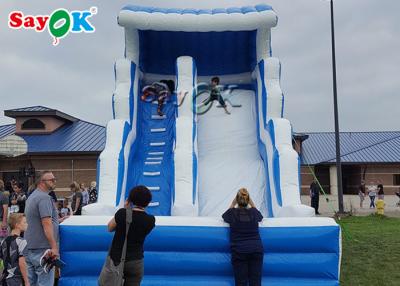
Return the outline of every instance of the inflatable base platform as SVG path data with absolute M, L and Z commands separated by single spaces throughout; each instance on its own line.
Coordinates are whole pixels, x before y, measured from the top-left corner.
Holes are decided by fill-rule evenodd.
M 156 227 L 147 238 L 145 244 L 145 273 L 142 286 L 172 285 L 196 286 L 204 285 L 213 286 L 234 285 L 233 273 L 230 260 L 229 235 L 229 227 L 220 218 L 200 217 L 156 217 Z M 263 285 L 308 285 L 339 285 L 340 260 L 341 252 L 341 239 L 340 228 L 332 218 L 267 218 L 260 225 L 260 232 L 264 246 Z M 105 216 L 87 217 L 80 217 L 76 216 L 69 219 L 60 226 L 61 238 L 61 257 L 66 262 L 59 285 L 64 286 L 97 286 L 97 279 L 111 243 L 113 234 L 108 232 L 106 225 L 111 217 Z

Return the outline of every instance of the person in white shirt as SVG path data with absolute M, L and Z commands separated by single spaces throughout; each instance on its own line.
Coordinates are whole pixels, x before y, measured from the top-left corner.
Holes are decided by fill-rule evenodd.
M 370 208 L 375 208 L 375 200 L 376 196 L 377 186 L 374 181 L 371 181 L 367 188 L 368 190 L 368 195 L 370 199 Z

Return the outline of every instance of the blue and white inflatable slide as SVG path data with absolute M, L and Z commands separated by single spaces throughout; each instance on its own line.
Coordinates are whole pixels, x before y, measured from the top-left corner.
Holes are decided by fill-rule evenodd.
M 125 56 L 114 64 L 116 83 L 112 106 L 114 118 L 108 123 L 106 146 L 98 160 L 99 202 L 85 207 L 83 216 L 70 218 L 61 225 L 61 257 L 68 264 L 62 271 L 61 285 L 97 285 L 97 278 L 112 238 L 105 228 L 107 223 L 118 207 L 122 207 L 130 189 L 137 184 L 147 185 L 153 194 L 153 200 L 147 211 L 156 215 L 156 227 L 145 242 L 145 277 L 142 285 L 234 285 L 232 269 L 230 264 L 229 229 L 221 218 L 239 188 L 246 187 L 265 218 L 260 227 L 265 253 L 263 272 L 263 285 L 339 285 L 341 253 L 341 229 L 332 218 L 314 218 L 314 210 L 300 203 L 300 167 L 298 155 L 292 148 L 292 130 L 289 121 L 283 118 L 284 100 L 280 85 L 281 66 L 278 59 L 271 56 L 271 29 L 277 25 L 277 15 L 268 4 L 242 0 L 168 1 L 136 0 L 134 5 L 125 6 L 119 13 L 118 22 L 125 30 Z M 196 113 L 196 106 L 202 99 L 195 94 L 198 83 L 209 82 L 212 76 L 220 76 L 221 84 L 237 86 L 229 95 L 228 102 L 242 106 L 235 109 L 228 104 L 231 116 L 215 105 L 207 112 L 201 115 Z M 164 103 L 164 116 L 157 115 L 157 104 L 139 100 L 143 86 L 162 79 L 174 79 L 176 84 L 175 99 Z

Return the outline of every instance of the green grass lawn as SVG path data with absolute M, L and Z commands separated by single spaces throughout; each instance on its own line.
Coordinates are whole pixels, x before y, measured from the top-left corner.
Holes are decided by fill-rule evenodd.
M 342 218 L 339 222 L 342 227 L 342 250 L 341 281 L 342 286 L 366 285 L 387 286 L 400 286 L 400 218 L 394 218 L 382 217 L 374 215 L 364 217 L 354 217 Z

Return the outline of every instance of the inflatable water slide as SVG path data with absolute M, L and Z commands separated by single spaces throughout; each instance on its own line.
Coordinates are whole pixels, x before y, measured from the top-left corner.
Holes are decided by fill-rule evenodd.
M 98 161 L 99 202 L 85 207 L 83 216 L 72 217 L 61 224 L 61 257 L 67 264 L 62 270 L 60 285 L 97 285 L 97 279 L 113 235 L 107 232 L 106 224 L 118 208 L 122 207 L 130 189 L 137 184 L 146 185 L 153 193 L 153 200 L 146 211 L 156 215 L 156 226 L 145 242 L 145 274 L 143 285 L 235 285 L 230 262 L 229 226 L 222 221 L 221 215 L 227 209 L 239 188 L 244 187 L 248 189 L 255 203 L 265 217 L 259 227 L 264 247 L 263 285 L 339 285 L 341 250 L 341 229 L 332 218 L 314 217 L 314 210 L 300 202 L 300 163 L 298 155 L 292 146 L 292 130 L 290 122 L 283 117 L 284 99 L 280 84 L 281 65 L 277 58 L 272 57 L 271 42 L 271 29 L 277 25 L 277 15 L 268 4 L 251 1 L 151 1 L 137 0 L 135 4 L 123 7 L 118 16 L 118 24 L 125 30 L 125 56 L 115 63 L 115 89 L 112 99 L 113 119 L 107 124 L 106 145 Z M 220 84 L 231 87 L 225 95 L 230 116 L 216 103 L 206 112 L 197 112 L 204 99 L 198 93 L 198 86 L 216 76 L 220 77 Z M 157 114 L 157 102 L 140 100 L 143 87 L 164 79 L 174 80 L 176 88 L 171 98 L 163 104 L 163 115 Z

